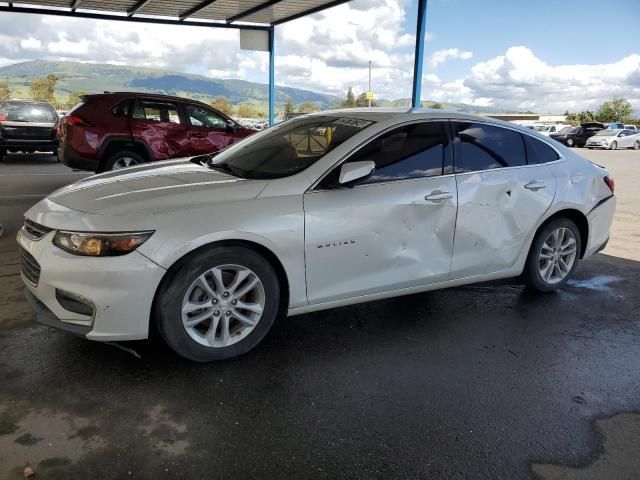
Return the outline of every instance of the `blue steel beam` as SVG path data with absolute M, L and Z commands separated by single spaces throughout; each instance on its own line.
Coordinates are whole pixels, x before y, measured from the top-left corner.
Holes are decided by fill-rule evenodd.
M 268 91 L 269 113 L 269 124 L 271 127 L 275 122 L 275 85 L 275 29 L 272 25 L 269 29 L 269 68 Z
M 416 38 L 414 64 L 413 84 L 412 97 L 412 108 L 421 108 L 421 91 L 423 68 L 424 44 L 425 40 L 426 24 L 427 0 L 418 0 L 417 26 L 416 33 Z

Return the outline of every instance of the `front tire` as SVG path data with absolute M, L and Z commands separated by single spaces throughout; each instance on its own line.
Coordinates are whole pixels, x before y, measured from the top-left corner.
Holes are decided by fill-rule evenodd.
M 574 142 L 573 139 L 570 138 L 566 140 L 566 144 L 568 147 L 572 147 L 574 146 Z
M 639 150 L 640 148 L 640 141 L 636 141 L 635 143 L 634 141 L 633 149 L 635 150 Z
M 617 141 L 616 143 L 615 141 L 611 143 L 610 148 L 612 150 L 617 150 Z
M 238 246 L 218 246 L 194 254 L 164 280 L 158 292 L 154 315 L 160 333 L 170 348 L 183 357 L 196 362 L 207 362 L 227 359 L 241 355 L 254 348 L 268 332 L 275 321 L 280 309 L 280 286 L 276 272 L 267 260 L 251 248 Z
M 577 266 L 581 253 L 581 238 L 579 229 L 573 221 L 567 218 L 559 218 L 548 223 L 536 234 L 530 250 L 525 269 L 524 278 L 527 285 L 541 292 L 551 292 L 563 286 L 569 279 Z

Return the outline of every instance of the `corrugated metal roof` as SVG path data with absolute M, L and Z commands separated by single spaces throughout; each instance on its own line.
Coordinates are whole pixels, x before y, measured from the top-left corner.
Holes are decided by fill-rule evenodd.
M 275 25 L 344 3 L 350 0 L 32 0 L 26 0 L 22 2 L 8 2 L 8 6 L 0 6 L 0 11 L 14 11 L 24 13 L 33 13 L 96 18 L 115 19 L 125 17 L 135 21 L 143 20 L 152 22 L 156 19 L 160 23 L 178 22 L 188 24 L 204 22 L 227 27 L 239 27 L 246 23 L 255 26 Z

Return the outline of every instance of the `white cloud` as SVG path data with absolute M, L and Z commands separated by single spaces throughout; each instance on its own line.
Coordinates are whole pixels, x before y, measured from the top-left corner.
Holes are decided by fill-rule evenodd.
M 573 64 L 552 66 L 537 57 L 529 48 L 522 46 L 508 48 L 505 54 L 474 65 L 467 76 L 454 82 L 445 83 L 434 91 L 435 98 L 442 101 L 461 101 L 477 105 L 492 106 L 516 110 L 559 112 L 570 110 L 595 109 L 603 100 L 616 96 L 627 97 L 638 109 L 640 105 L 640 54 L 634 54 L 608 64 L 589 65 Z
M 465 60 L 473 58 L 473 52 L 470 51 L 460 50 L 456 48 L 450 48 L 448 49 L 443 49 L 435 51 L 431 56 L 429 62 L 431 66 L 435 68 L 439 65 L 445 62 L 450 59 L 456 59 Z
M 267 53 L 240 51 L 237 31 L 198 27 L 177 27 L 11 14 L 0 15 L 0 66 L 32 59 L 63 59 L 87 62 L 152 67 L 224 78 L 237 78 L 267 82 Z M 378 98 L 393 99 L 408 98 L 411 92 L 413 61 L 413 19 L 407 19 L 406 8 L 412 0 L 355 0 L 332 9 L 279 26 L 277 30 L 276 80 L 278 84 L 340 95 L 350 86 L 358 93 L 367 89 L 369 59 L 373 62 L 373 89 Z M 471 51 L 453 47 L 436 50 L 429 58 L 423 85 L 423 99 L 517 110 L 555 111 L 594 109 L 603 100 L 616 95 L 626 96 L 640 110 L 640 55 L 636 54 L 620 59 L 612 57 L 611 63 L 594 65 L 550 65 L 525 46 L 507 48 L 503 55 L 470 63 L 474 55 Z M 469 67 L 468 73 L 451 78 L 447 69 L 451 60 L 466 60 Z

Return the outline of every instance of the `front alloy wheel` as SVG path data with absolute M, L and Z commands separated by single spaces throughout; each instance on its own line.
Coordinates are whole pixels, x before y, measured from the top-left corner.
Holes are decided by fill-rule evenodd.
M 572 147 L 574 146 L 574 142 L 573 139 L 569 138 L 566 140 L 566 144 L 568 147 Z
M 253 330 L 261 319 L 265 304 L 265 291 L 262 283 L 257 275 L 249 269 L 239 265 L 221 265 L 207 271 L 194 280 L 186 292 L 182 302 L 182 322 L 186 331 L 193 340 L 207 347 L 225 347 L 235 344 L 248 336 Z
M 617 148 L 617 141 L 616 143 L 615 141 L 611 143 L 610 148 L 612 150 L 616 150 Z
M 178 266 L 169 270 L 158 291 L 154 308 L 154 317 L 160 333 L 170 347 L 181 356 L 197 362 L 206 362 L 231 358 L 246 353 L 257 345 L 270 329 L 281 310 L 281 297 L 279 280 L 273 265 L 257 251 L 244 245 L 214 246 L 195 252 L 179 262 Z

